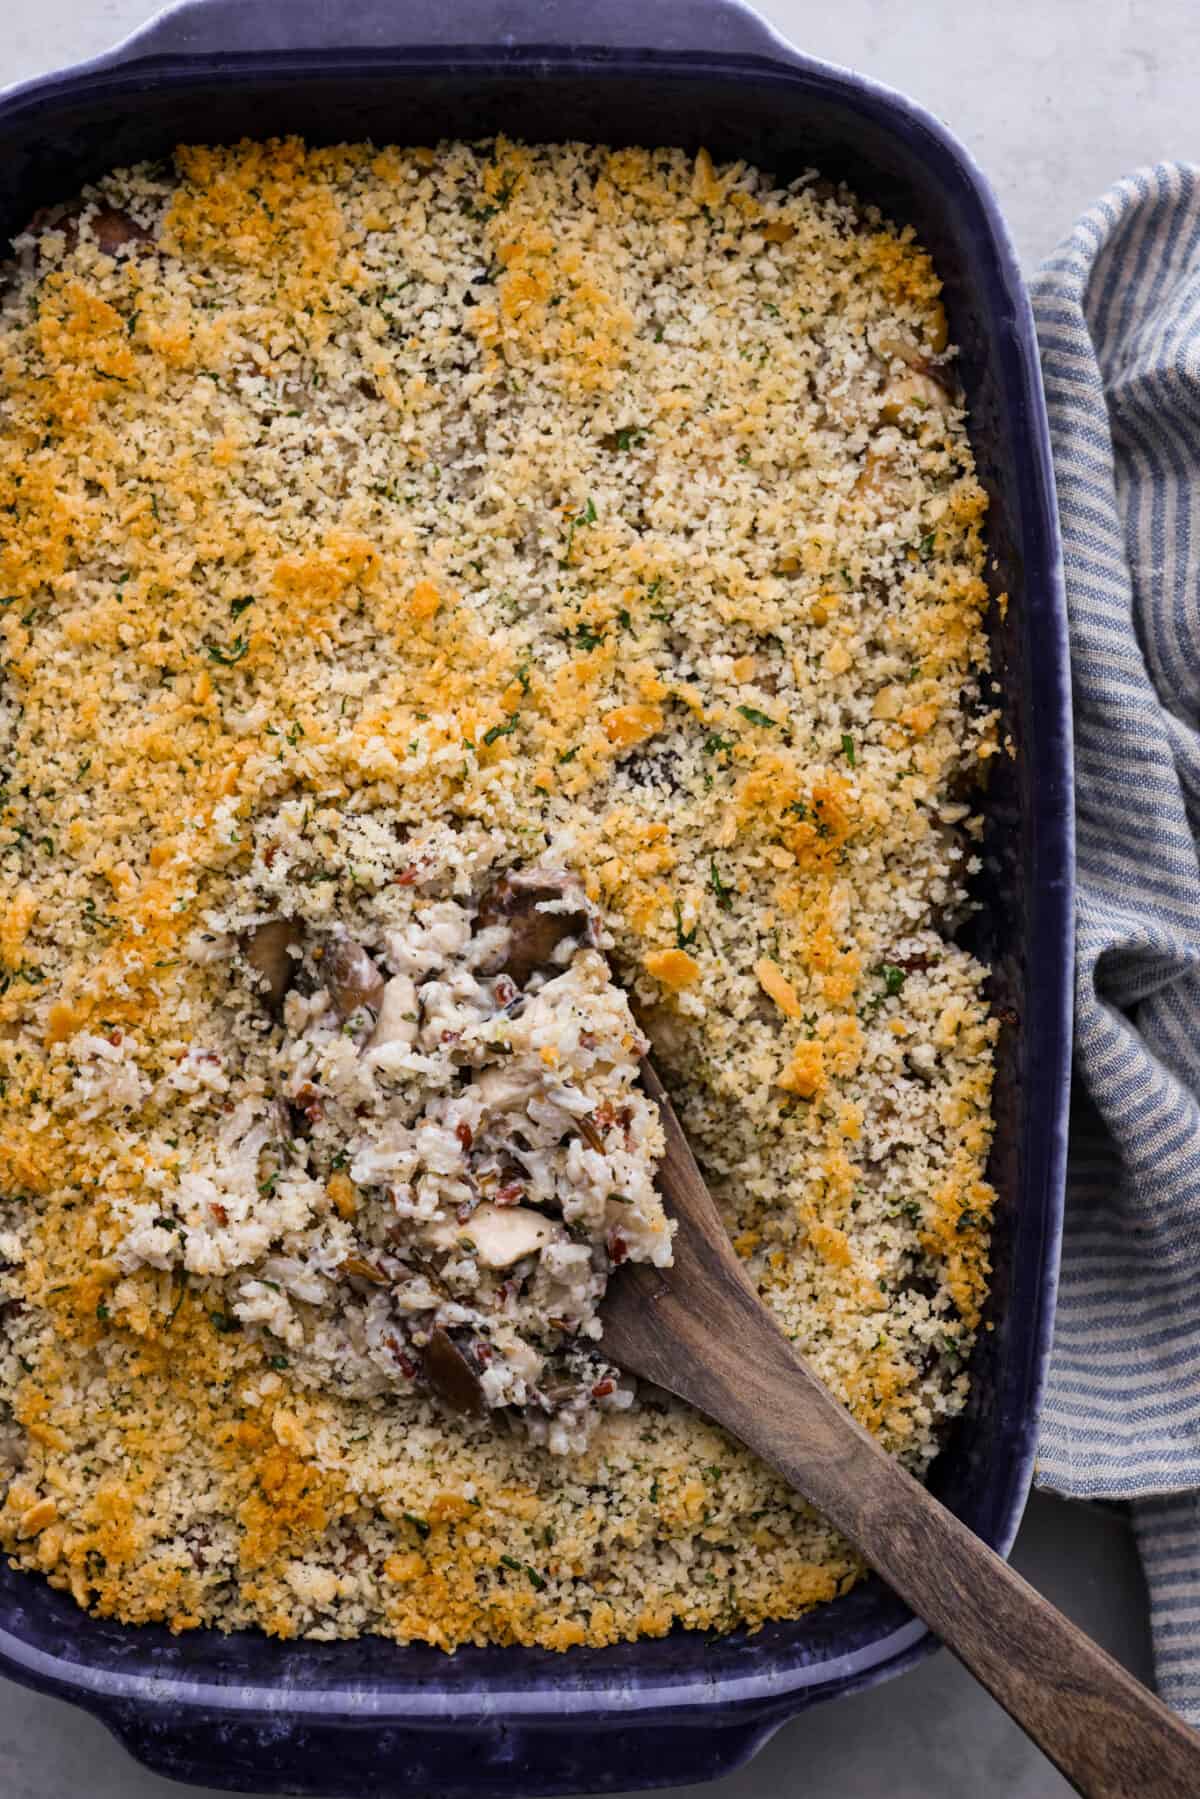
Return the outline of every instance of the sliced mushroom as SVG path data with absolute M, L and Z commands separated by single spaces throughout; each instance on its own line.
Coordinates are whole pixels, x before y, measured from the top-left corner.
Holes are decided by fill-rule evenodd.
M 326 953 L 324 964 L 326 983 L 335 1006 L 342 1019 L 348 1018 L 361 1007 L 369 1006 L 376 1011 L 380 1009 L 386 983 L 384 977 L 365 949 L 358 943 L 346 938 L 337 941 Z
M 945 386 L 928 374 L 916 371 L 891 379 L 883 392 L 879 415 L 885 423 L 898 423 L 911 412 L 946 414 L 952 409 L 953 401 Z
M 124 211 L 105 203 L 91 210 L 89 220 L 91 230 L 99 249 L 110 255 L 127 246 L 141 247 L 153 242 L 153 234 Z M 35 212 L 26 229 L 30 235 L 40 236 L 49 231 L 62 232 L 68 253 L 78 243 L 85 208 L 81 203 L 65 207 L 57 206 L 42 208 Z
M 523 988 L 535 971 L 551 967 L 556 949 L 565 938 L 587 936 L 591 919 L 579 884 L 565 872 L 541 868 L 499 877 L 481 900 L 478 923 L 481 930 L 503 924 L 508 929 L 508 942 L 502 958 L 494 972 L 503 972 Z M 559 903 L 568 898 L 573 902 L 569 909 L 548 911 L 538 909 L 546 903 Z
M 458 1228 L 454 1234 L 458 1242 L 468 1239 L 479 1262 L 492 1269 L 507 1268 L 528 1255 L 535 1253 L 561 1235 L 561 1229 L 537 1211 L 523 1206 L 500 1206 L 484 1200 L 476 1208 L 465 1225 Z
M 259 976 L 272 1011 L 278 1012 L 295 975 L 298 961 L 290 952 L 299 947 L 303 936 L 302 926 L 293 919 L 277 919 L 265 922 L 247 933 L 242 941 L 243 952 L 252 970 Z
M 100 248 L 109 255 L 129 245 L 140 246 L 153 242 L 153 234 L 138 223 L 128 214 L 111 206 L 103 205 L 92 214 L 90 222 L 93 233 Z
M 542 1080 L 537 1072 L 519 1068 L 514 1069 L 502 1065 L 481 1070 L 474 1083 L 476 1096 L 488 1112 L 502 1112 L 519 1104 L 523 1106 L 542 1088 Z
M 431 1389 L 451 1408 L 461 1413 L 478 1417 L 486 1414 L 487 1409 L 482 1384 L 476 1371 L 466 1356 L 440 1326 L 433 1331 L 422 1355 L 422 1371 Z
M 366 1047 L 368 1051 L 374 1051 L 392 1044 L 410 1044 L 415 1041 L 419 1025 L 417 992 L 414 982 L 407 974 L 401 973 L 389 979 L 383 989 L 374 1029 Z
M 890 362 L 898 359 L 911 369 L 937 383 L 949 394 L 954 394 L 954 377 L 947 365 L 930 359 L 929 350 L 936 356 L 945 350 L 948 334 L 944 310 L 939 306 L 930 327 L 928 348 L 921 347 L 911 336 L 885 331 L 878 334 L 875 341 L 878 354 Z

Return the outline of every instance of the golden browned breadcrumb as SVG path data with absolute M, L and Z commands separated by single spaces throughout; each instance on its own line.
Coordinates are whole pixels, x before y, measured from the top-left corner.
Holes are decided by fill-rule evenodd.
M 235 1327 L 206 1277 L 122 1267 L 116 1255 L 132 1207 L 171 1200 L 236 1097 L 174 1079 L 191 1050 L 221 1045 L 230 970 L 197 950 L 249 858 L 256 819 L 302 796 L 331 914 L 354 892 L 340 821 L 369 810 L 411 827 L 434 818 L 504 833 L 518 861 L 563 843 L 615 939 L 614 955 L 761 1293 L 798 1346 L 867 1427 L 919 1470 L 966 1399 L 965 1365 L 987 1286 L 991 1045 L 980 967 L 945 934 L 962 901 L 977 824 L 965 795 L 996 739 L 977 684 L 986 663 L 983 518 L 934 270 L 916 242 L 849 197 L 678 152 L 513 145 L 309 149 L 293 142 L 179 150 L 173 168 L 118 171 L 88 196 L 140 222 L 150 239 L 107 254 L 83 216 L 25 241 L 0 317 L 0 586 L 5 702 L 0 1131 L 4 1548 L 103 1615 L 298 1634 L 566 1646 L 793 1615 L 853 1582 L 859 1565 L 844 1543 L 747 1453 L 702 1419 L 652 1396 L 604 1421 L 584 1455 L 564 1458 L 414 1397 L 350 1398 L 300 1379 L 269 1331 Z

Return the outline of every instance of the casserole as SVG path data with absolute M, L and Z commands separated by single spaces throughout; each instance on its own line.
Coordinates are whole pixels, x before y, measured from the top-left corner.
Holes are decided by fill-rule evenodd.
M 313 137 L 420 141 L 501 131 L 531 139 L 656 140 L 750 159 L 786 179 L 814 165 L 915 226 L 944 276 L 952 336 L 960 345 L 979 475 L 990 493 L 994 588 L 1015 600 L 996 620 L 993 663 L 1015 756 L 1002 761 L 988 796 L 989 830 L 971 947 L 994 967 L 993 1002 L 1006 1027 L 999 1050 L 993 1178 L 999 1190 L 990 1332 L 975 1359 L 973 1401 L 934 1472 L 934 1487 L 988 1542 L 1007 1549 L 1025 1496 L 1052 1300 L 1065 1134 L 1071 951 L 1069 739 L 1062 602 L 1047 442 L 1029 315 L 1002 228 L 978 176 L 933 120 L 863 82 L 798 58 L 740 8 L 660 5 L 647 25 L 614 6 L 598 19 L 564 4 L 502 11 L 466 5 L 443 17 L 410 8 L 400 27 L 383 8 L 365 5 L 333 24 L 318 9 L 216 4 L 175 11 L 100 62 L 8 94 L 0 107 L 0 223 L 11 236 L 38 206 L 63 198 L 109 166 L 167 154 L 175 142 L 302 131 Z M 433 1650 L 374 1642 L 284 1644 L 255 1636 L 171 1635 L 80 1616 L 71 1601 L 7 1570 L 0 1585 L 0 1657 L 9 1673 L 89 1706 L 147 1762 L 174 1776 L 232 1787 L 316 1792 L 547 1792 L 673 1783 L 728 1771 L 799 1706 L 897 1670 L 928 1644 L 927 1633 L 874 1581 L 798 1621 L 710 1643 L 686 1634 L 560 1657 L 534 1650 L 467 1649 L 450 1662 Z

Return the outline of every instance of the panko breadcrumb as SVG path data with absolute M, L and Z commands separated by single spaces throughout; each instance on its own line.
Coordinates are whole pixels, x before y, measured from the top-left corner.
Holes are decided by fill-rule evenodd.
M 231 1316 L 222 1274 L 128 1254 L 129 1230 L 179 1212 L 255 1075 L 227 1051 L 231 956 L 202 953 L 238 915 L 264 821 L 299 804 L 314 865 L 304 916 L 336 918 L 359 897 L 354 844 L 371 819 L 497 838 L 517 870 L 558 856 L 582 884 L 750 1272 L 784 1329 L 858 1418 L 913 1469 L 924 1469 L 967 1394 L 966 1362 L 986 1297 L 992 1041 L 981 967 L 953 941 L 980 828 L 972 796 L 997 734 L 984 700 L 984 521 L 935 271 L 916 241 L 844 191 L 674 151 L 497 142 L 406 149 L 273 143 L 179 149 L 172 164 L 118 171 L 22 236 L 0 314 L 0 620 L 4 658 L 0 1047 L 2 1545 L 103 1616 L 312 1635 L 570 1646 L 791 1616 L 853 1584 L 861 1566 L 837 1534 L 723 1432 L 652 1389 L 601 1418 L 584 1450 L 557 1455 L 486 1417 L 456 1416 L 421 1388 L 345 1393 L 310 1377 L 262 1315 Z M 356 1204 L 337 1172 L 304 1203 L 339 1220 Z

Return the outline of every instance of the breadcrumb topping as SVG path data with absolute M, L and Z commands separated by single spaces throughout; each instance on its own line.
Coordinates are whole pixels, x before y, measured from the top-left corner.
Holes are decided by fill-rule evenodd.
M 954 940 L 980 827 L 973 796 L 998 739 L 985 698 L 984 493 L 975 477 L 935 270 L 917 242 L 846 192 L 668 150 L 515 144 L 310 148 L 294 141 L 179 149 L 171 166 L 120 170 L 22 237 L 0 315 L 0 646 L 4 655 L 0 927 L 1 1540 L 9 1555 L 105 1616 L 295 1634 L 567 1646 L 791 1616 L 851 1585 L 862 1570 L 846 1544 L 738 1444 L 656 1391 L 603 1415 L 585 1448 L 563 1456 L 415 1391 L 343 1392 L 306 1375 L 269 1319 L 231 1316 L 221 1275 L 122 1253 L 132 1222 L 172 1216 L 255 1078 L 229 1029 L 230 957 L 204 955 L 245 890 L 263 821 L 299 804 L 313 861 L 303 916 L 336 921 L 357 903 L 356 846 L 374 822 L 495 837 L 514 867 L 562 856 L 602 921 L 610 952 L 752 1276 L 788 1335 L 862 1422 L 919 1471 L 968 1394 L 965 1368 L 987 1290 L 992 1023 L 979 966 Z M 359 1201 L 345 1169 L 306 1199 L 336 1235 Z

